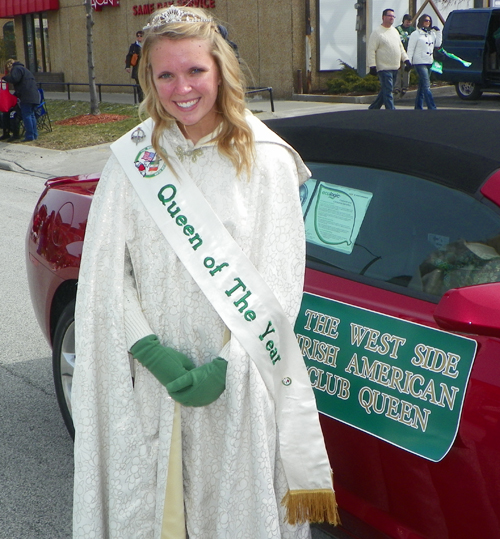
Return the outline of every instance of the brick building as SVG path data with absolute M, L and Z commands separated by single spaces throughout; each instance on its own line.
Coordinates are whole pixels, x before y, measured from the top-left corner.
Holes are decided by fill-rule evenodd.
M 238 44 L 241 57 L 247 64 L 252 75 L 249 86 L 272 86 L 276 97 L 286 98 L 297 92 L 320 89 L 327 78 L 345 62 L 362 72 L 366 40 L 373 27 L 380 23 L 382 10 L 388 6 L 395 9 L 398 18 L 410 10 L 416 11 L 425 0 L 287 0 L 171 0 L 166 2 L 140 3 L 144 0 L 91 0 L 93 7 L 93 45 L 96 82 L 104 84 L 128 84 L 133 82 L 125 69 L 125 56 L 137 30 L 145 25 L 152 10 L 172 4 L 190 3 L 207 9 L 227 26 L 230 38 Z M 81 0 L 0 0 L 0 19 L 9 18 L 14 21 L 17 58 L 36 74 L 38 80 L 61 77 L 67 82 L 88 83 L 87 38 L 85 8 Z M 451 9 L 453 2 L 460 2 L 459 8 L 487 5 L 490 0 L 434 0 L 434 4 Z M 109 87 L 105 91 L 124 91 L 123 88 Z

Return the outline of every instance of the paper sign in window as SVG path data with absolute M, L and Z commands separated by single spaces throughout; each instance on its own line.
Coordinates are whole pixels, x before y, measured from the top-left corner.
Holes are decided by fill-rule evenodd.
M 368 192 L 310 179 L 301 189 L 301 198 L 304 210 L 306 238 L 309 242 L 348 254 L 352 252 L 354 246 L 373 194 Z

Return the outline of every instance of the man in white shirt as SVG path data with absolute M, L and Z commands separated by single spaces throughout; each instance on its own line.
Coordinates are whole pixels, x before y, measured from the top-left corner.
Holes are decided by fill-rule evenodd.
M 381 25 L 373 31 L 369 39 L 367 54 L 368 65 L 370 68 L 370 74 L 378 76 L 381 85 L 381 89 L 375 101 L 370 105 L 369 109 L 379 109 L 384 105 L 386 109 L 394 109 L 393 88 L 401 62 L 405 62 L 405 69 L 410 70 L 411 66 L 408 56 L 401 42 L 398 31 L 393 26 L 396 17 L 393 9 L 384 9 L 382 17 L 383 21 Z

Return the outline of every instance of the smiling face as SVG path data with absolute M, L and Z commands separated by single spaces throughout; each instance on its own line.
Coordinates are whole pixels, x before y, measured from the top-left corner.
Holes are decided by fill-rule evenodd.
M 220 80 L 219 68 L 210 52 L 210 44 L 208 40 L 192 39 L 173 40 L 166 38 L 160 38 L 151 48 L 150 60 L 153 79 L 160 102 L 168 113 L 176 119 L 183 133 L 195 143 L 201 138 L 212 132 L 221 120 L 216 108 L 216 102 Z

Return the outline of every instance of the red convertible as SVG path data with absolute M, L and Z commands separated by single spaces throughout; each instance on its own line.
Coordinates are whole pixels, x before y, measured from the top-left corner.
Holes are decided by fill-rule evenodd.
M 268 121 L 268 125 L 295 147 L 311 169 L 312 177 L 301 189 L 307 244 L 307 268 L 303 303 L 295 329 L 313 385 L 332 467 L 342 520 L 340 528 L 322 527 L 331 536 L 361 539 L 497 539 L 500 535 L 500 158 L 498 147 L 499 112 L 449 111 L 367 111 L 343 112 Z M 53 352 L 54 381 L 61 411 L 71 435 L 71 386 L 74 363 L 74 309 L 80 259 L 88 212 L 99 176 L 95 175 L 49 179 L 34 212 L 27 236 L 27 266 L 31 295 L 36 316 Z

